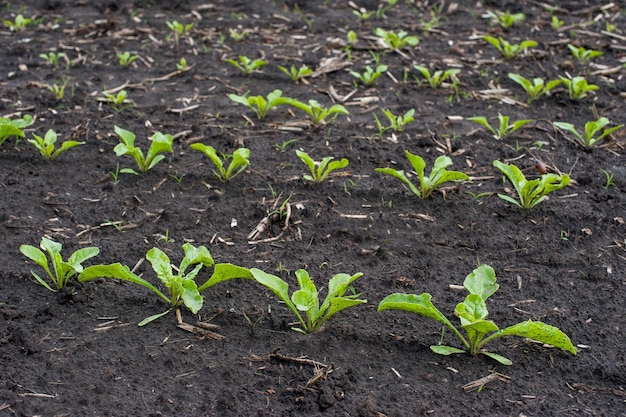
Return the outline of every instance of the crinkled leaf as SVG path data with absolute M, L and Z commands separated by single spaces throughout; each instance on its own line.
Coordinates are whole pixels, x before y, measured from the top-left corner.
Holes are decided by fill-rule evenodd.
M 484 320 L 488 315 L 488 311 L 484 300 L 477 294 L 469 294 L 462 303 L 457 304 L 455 311 L 461 320 L 462 325 L 466 325 Z
M 210 267 L 214 265 L 214 261 L 208 249 L 204 246 L 195 247 L 190 243 L 184 243 L 183 248 L 185 255 L 180 265 L 179 272 L 180 274 L 184 275 L 187 268 L 191 265 L 197 264 L 201 264 L 206 267 Z
M 559 348 L 575 355 L 577 351 L 570 339 L 566 334 L 556 327 L 537 321 L 528 320 L 503 329 L 489 336 L 488 341 L 486 338 L 485 343 L 493 339 L 500 337 L 512 335 L 527 338 Z
M 172 269 L 169 257 L 161 250 L 155 247 L 146 252 L 146 258 L 150 263 L 158 278 L 168 287 L 170 280 L 173 275 Z
M 181 296 L 183 302 L 188 309 L 195 315 L 202 307 L 203 303 L 203 298 L 199 292 L 196 284 L 192 279 L 182 281 L 182 286 L 183 290 Z
M 463 285 L 469 293 L 479 295 L 483 300 L 487 300 L 492 295 L 500 288 L 496 281 L 496 275 L 494 270 L 490 265 L 482 264 L 476 268 L 469 274 L 465 278 Z

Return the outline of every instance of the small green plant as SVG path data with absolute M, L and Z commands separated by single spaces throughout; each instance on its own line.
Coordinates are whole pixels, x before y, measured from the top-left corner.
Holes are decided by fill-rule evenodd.
M 274 149 L 275 149 L 281 153 L 284 153 L 290 145 L 294 144 L 294 143 L 298 142 L 298 139 L 292 139 L 286 140 L 278 144 L 278 143 L 273 145 Z
M 176 63 L 176 67 L 178 71 L 185 71 L 190 68 L 187 62 L 185 57 L 181 57 L 178 63 Z
M 53 52 L 48 52 L 50 53 L 43 53 L 38 56 L 43 59 L 48 63 L 54 67 L 57 67 L 58 65 L 61 61 L 61 58 L 65 60 L 66 64 L 69 64 L 69 61 L 66 55 L 62 52 L 57 53 Z
M 189 243 L 184 243 L 183 248 L 185 254 L 178 268 L 173 268 L 167 255 L 155 246 L 147 252 L 146 257 L 158 278 L 166 289 L 167 296 L 155 286 L 132 272 L 128 266 L 117 263 L 105 265 L 96 265 L 86 268 L 78 276 L 79 282 L 86 282 L 100 278 L 110 278 L 124 280 L 147 288 L 168 304 L 170 308 L 164 312 L 150 316 L 140 322 L 138 326 L 143 326 L 155 320 L 184 305 L 195 315 L 202 308 L 203 302 L 201 291 L 219 282 L 237 278 L 243 278 L 252 279 L 250 272 L 245 268 L 229 264 L 216 264 L 207 248 L 203 246 L 197 248 Z M 203 284 L 198 286 L 194 280 L 202 268 L 214 266 L 212 276 Z M 187 270 L 193 266 L 193 270 Z
M 52 282 L 52 286 L 44 279 L 31 270 L 31 273 L 36 280 L 40 284 L 50 291 L 55 292 L 66 286 L 71 277 L 83 271 L 82 263 L 91 258 L 99 254 L 99 248 L 95 247 L 88 247 L 77 250 L 64 262 L 61 255 L 62 245 L 45 237 L 41 237 L 40 248 L 28 245 L 21 245 L 19 249 L 22 254 L 43 268 Z M 52 262 L 52 270 L 50 269 L 49 262 Z
M 0 117 L 0 147 L 9 137 L 14 136 L 17 138 L 24 138 L 25 136 L 23 129 L 33 124 L 34 122 L 33 117 L 27 114 L 20 119 L 16 119 L 18 118 L 12 120 L 9 118 Z
M 213 170 L 214 175 L 222 182 L 227 182 L 241 173 L 242 173 L 249 164 L 250 149 L 244 148 L 239 148 L 231 155 L 223 155 L 220 157 L 212 146 L 205 145 L 201 143 L 193 143 L 190 147 L 205 154 L 211 161 L 217 169 L 217 171 Z M 225 163 L 228 159 L 232 160 L 226 169 Z
M 553 125 L 558 128 L 569 132 L 573 134 L 580 145 L 585 148 L 590 148 L 595 146 L 599 142 L 609 135 L 618 130 L 623 128 L 623 124 L 610 128 L 604 129 L 610 123 L 609 119 L 605 117 L 602 117 L 594 121 L 589 121 L 585 123 L 584 131 L 582 133 L 578 132 L 576 128 L 573 124 L 564 122 L 553 122 Z
M 140 172 L 144 173 L 151 169 L 166 157 L 163 154 L 167 152 L 172 153 L 172 149 L 173 139 L 172 135 L 166 134 L 159 132 L 154 133 L 150 139 L 151 143 L 146 157 L 140 147 L 135 147 L 135 134 L 119 127 L 115 126 L 115 132 L 122 141 L 114 147 L 114 152 L 118 157 L 125 155 L 132 157 L 136 162 Z M 123 173 L 138 174 L 138 172 L 129 168 L 124 168 L 119 171 Z
M 559 19 L 556 15 L 553 15 L 551 18 L 551 28 L 556 31 L 560 29 L 565 23 L 564 21 Z
M 309 76 L 313 73 L 313 70 L 306 65 L 303 65 L 297 68 L 295 65 L 291 65 L 290 70 L 283 66 L 278 66 L 279 70 L 288 76 L 292 81 L 296 83 L 305 78 Z
M 237 68 L 241 71 L 247 75 L 249 75 L 255 72 L 260 72 L 259 69 L 263 66 L 268 64 L 268 62 L 264 60 L 258 59 L 252 60 L 245 56 L 241 55 L 238 57 L 239 61 L 232 59 L 226 59 L 226 63 L 227 62 Z
M 431 74 L 427 67 L 417 65 L 413 65 L 414 68 L 419 71 L 422 75 L 427 81 L 430 88 L 435 88 L 439 87 L 442 83 L 448 79 L 450 79 L 454 82 L 456 82 L 456 75 L 460 73 L 460 69 L 448 69 L 444 71 L 438 70 Z
M 389 121 L 390 125 L 384 128 L 377 115 L 374 113 L 372 113 L 379 131 L 379 136 L 382 140 L 383 133 L 388 130 L 392 130 L 396 132 L 402 132 L 407 124 L 414 121 L 414 117 L 415 109 L 410 109 L 403 115 L 394 115 L 390 109 L 383 109 L 382 111 Z
M 67 85 L 69 80 L 67 78 L 61 81 L 58 81 L 52 84 L 45 84 L 45 88 L 49 90 L 50 92 L 54 94 L 54 95 L 58 101 L 62 100 L 64 97 L 65 89 Z
M 365 21 L 372 17 L 375 13 L 374 11 L 368 11 L 364 8 L 362 7 L 360 8 L 352 11 L 353 14 L 358 17 L 360 21 Z
M 195 23 L 184 24 L 175 20 L 173 21 L 167 21 L 166 23 L 169 28 L 175 35 L 176 36 L 181 37 L 185 35 L 193 28 L 194 24 Z
M 580 62 L 585 63 L 596 57 L 603 55 L 603 52 L 591 49 L 587 49 L 583 47 L 577 47 L 571 44 L 566 45 L 570 50 L 573 56 Z
M 575 355 L 577 351 L 568 336 L 556 327 L 537 321 L 529 320 L 501 329 L 492 320 L 487 320 L 488 312 L 486 303 L 487 299 L 497 291 L 500 285 L 496 283 L 496 273 L 490 265 L 481 265 L 465 278 L 463 285 L 469 293 L 463 302 L 456 305 L 455 313 L 460 319 L 460 329 L 453 325 L 448 318 L 435 307 L 431 301 L 432 296 L 428 292 L 417 295 L 413 294 L 395 293 L 386 297 L 379 303 L 378 311 L 397 310 L 410 312 L 433 319 L 441 323 L 453 333 L 463 344 L 463 349 L 438 344 L 429 347 L 433 352 L 443 355 L 466 353 L 472 355 L 483 354 L 495 360 L 504 365 L 512 365 L 511 361 L 505 357 L 485 350 L 486 345 L 497 338 L 508 336 L 516 336 L 532 339 L 562 349 Z M 465 332 L 465 336 L 461 333 L 461 329 Z
M 286 99 L 285 103 L 303 111 L 309 115 L 315 125 L 320 126 L 328 123 L 328 121 L 332 121 L 341 114 L 345 115 L 349 115 L 348 110 L 343 105 L 335 104 L 328 108 L 324 107 L 317 101 L 312 99 L 308 101 L 308 104 L 299 101 L 295 99 Z
M 390 10 L 392 7 L 396 5 L 398 0 L 386 0 L 384 1 L 388 4 L 387 5 L 383 5 L 381 1 L 378 8 L 376 11 L 376 16 L 378 20 L 382 19 L 386 16 L 386 12 Z
M 599 85 L 589 84 L 585 78 L 581 76 L 576 76 L 571 79 L 561 76 L 559 77 L 565 85 L 566 85 L 568 89 L 569 97 L 573 100 L 579 100 L 587 97 L 588 93 L 599 89 Z
M 398 32 L 388 31 L 381 28 L 377 28 L 374 33 L 378 36 L 386 47 L 395 51 L 399 51 L 409 46 L 417 46 L 419 43 L 419 38 L 416 36 L 409 36 L 407 32 L 403 31 Z
M 497 24 L 505 29 L 509 29 L 514 25 L 521 22 L 525 19 L 525 15 L 522 13 L 516 13 L 512 14 L 507 10 L 506 12 L 496 11 L 488 11 L 486 14 L 487 18 L 489 18 L 493 24 Z
M 234 94 L 229 94 L 228 97 L 234 102 L 245 106 L 254 111 L 258 118 L 259 119 L 263 119 L 266 117 L 269 110 L 279 105 L 286 104 L 290 99 L 282 96 L 282 90 L 277 89 L 269 93 L 265 99 L 263 96 L 247 96 L 248 92 L 241 96 Z
M 103 93 L 104 99 L 115 112 L 119 113 L 129 107 L 124 105 L 127 101 L 127 94 L 126 90 L 121 90 L 116 94 L 105 91 Z
M 54 159 L 62 153 L 69 149 L 86 143 L 87 142 L 69 141 L 64 141 L 59 148 L 55 149 L 55 144 L 57 140 L 57 135 L 55 131 L 51 129 L 49 129 L 43 138 L 33 133 L 33 139 L 26 140 L 35 147 L 45 159 L 50 160 Z
M 138 57 L 137 55 L 134 55 L 127 51 L 123 52 L 118 52 L 116 55 L 118 62 L 121 67 L 125 68 L 131 65 Z
M 528 95 L 527 103 L 530 103 L 542 96 L 550 93 L 555 88 L 561 84 L 563 80 L 551 80 L 546 83 L 542 78 L 535 78 L 531 81 L 518 74 L 512 73 L 508 73 L 509 78 L 521 86 L 522 86 Z
M 355 71 L 351 71 L 350 74 L 365 85 L 368 86 L 372 86 L 377 79 L 385 72 L 387 71 L 388 67 L 387 65 L 378 65 L 374 71 L 370 66 L 366 66 L 363 72 L 361 73 Z
M 304 333 L 310 333 L 320 329 L 323 324 L 331 317 L 341 311 L 354 306 L 368 302 L 358 298 L 360 294 L 345 295 L 352 283 L 364 274 L 358 273 L 351 276 L 343 273 L 335 275 L 329 280 L 327 295 L 320 306 L 319 292 L 306 270 L 300 269 L 295 272 L 300 288 L 289 296 L 289 284 L 280 278 L 253 267 L 250 272 L 256 281 L 271 290 L 280 300 L 286 304 L 298 319 L 300 327 L 292 327 L 292 330 Z M 305 318 L 299 313 L 305 312 Z
M 309 169 L 310 175 L 304 175 L 303 178 L 308 181 L 319 183 L 325 180 L 331 172 L 340 169 L 345 168 L 349 163 L 348 159 L 344 158 L 334 162 L 332 157 L 326 157 L 319 161 L 315 161 L 305 152 L 296 150 L 296 154 L 300 159 Z
M 527 180 L 524 174 L 518 167 L 513 164 L 508 164 L 495 160 L 492 164 L 502 172 L 514 187 L 517 194 L 517 199 L 504 194 L 498 194 L 498 197 L 515 205 L 523 209 L 531 209 L 545 200 L 550 193 L 566 186 L 570 183 L 570 177 L 566 174 L 559 175 L 551 173 L 543 174 L 540 178 L 532 180 Z
M 113 184 L 115 185 L 119 184 L 120 165 L 119 162 L 116 164 L 116 168 L 115 171 L 112 171 L 108 172 L 110 176 L 111 176 L 113 180 Z
M 251 33 L 252 32 L 248 29 L 244 29 L 240 30 L 235 28 L 230 28 L 228 29 L 230 37 L 236 42 L 239 42 L 246 38 L 245 37 Z
M 419 182 L 418 186 L 412 183 L 403 170 L 395 170 L 391 168 L 376 168 L 375 171 L 395 177 L 404 183 L 409 189 L 414 194 L 419 198 L 426 199 L 440 186 L 447 182 L 460 181 L 467 181 L 471 179 L 464 173 L 457 171 L 449 171 L 445 169 L 453 164 L 451 159 L 447 156 L 439 156 L 436 160 L 429 176 L 425 176 L 425 170 L 426 164 L 422 157 L 413 154 L 405 149 L 405 154 L 415 172 L 418 176 Z
M 610 171 L 604 169 L 600 169 L 603 174 L 605 178 L 605 183 L 604 187 L 607 191 L 609 188 L 609 187 L 614 185 L 613 181 L 614 175 L 614 173 Z
M 497 129 L 491 126 L 485 117 L 481 116 L 467 118 L 467 120 L 481 125 L 486 128 L 492 134 L 495 139 L 500 140 L 508 136 L 529 123 L 530 123 L 534 120 L 527 119 L 519 120 L 512 122 L 514 123 L 509 124 L 509 116 L 504 116 L 499 113 L 498 116 L 499 125 Z
M 31 18 L 26 18 L 21 14 L 17 14 L 13 21 L 7 19 L 3 19 L 3 23 L 13 32 L 19 32 L 23 30 L 26 26 L 33 22 Z
M 484 40 L 496 48 L 502 55 L 506 59 L 513 59 L 530 48 L 537 46 L 539 44 L 535 41 L 531 40 L 527 40 L 523 41 L 519 44 L 512 44 L 500 37 L 499 39 L 486 35 L 482 38 Z

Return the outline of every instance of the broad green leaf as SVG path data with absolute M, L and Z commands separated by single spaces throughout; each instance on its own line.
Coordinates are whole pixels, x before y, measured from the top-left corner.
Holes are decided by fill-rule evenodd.
M 245 279 L 255 279 L 248 268 L 246 268 L 228 263 L 219 263 L 215 265 L 212 276 L 203 284 L 199 287 L 199 291 L 201 291 L 220 282 L 238 278 Z
M 169 304 L 171 304 L 171 300 L 167 297 L 158 289 L 153 285 L 130 271 L 130 267 L 117 263 L 104 265 L 94 265 L 86 268 L 79 274 L 78 279 L 79 282 L 85 282 L 100 278 L 113 278 L 131 282 L 142 286 L 149 289 L 162 299 Z
M 456 305 L 455 313 L 460 317 L 463 326 L 483 320 L 488 316 L 488 311 L 485 302 L 479 294 L 469 294 L 463 302 Z
M 376 168 L 375 171 L 378 172 L 389 175 L 398 179 L 402 181 L 410 190 L 414 194 L 420 198 L 422 196 L 421 192 L 406 176 L 405 172 L 402 170 L 395 170 L 391 168 Z
M 324 315 L 318 319 L 316 328 L 319 328 L 324 322 L 337 313 L 348 308 L 358 305 L 367 303 L 367 300 L 355 299 L 343 297 L 337 297 L 330 300 L 330 307 L 326 311 Z
M 170 279 L 173 275 L 172 269 L 169 257 L 161 250 L 155 247 L 146 252 L 146 258 L 151 264 L 153 269 L 158 277 L 163 283 L 167 285 Z
M 426 292 L 419 295 L 411 294 L 395 293 L 387 296 L 379 303 L 378 311 L 391 310 L 398 310 L 410 312 L 430 318 L 440 322 L 450 327 L 454 327 L 448 319 L 432 304 L 431 300 L 432 296 Z
M 82 265 L 83 262 L 98 255 L 101 250 L 97 247 L 88 247 L 77 250 L 68 258 L 67 263 L 71 265 L 76 269 L 76 267 Z
M 27 257 L 43 268 L 47 270 L 49 269 L 48 260 L 46 256 L 40 249 L 30 245 L 21 245 L 19 248 L 20 252 Z
M 222 159 L 218 156 L 215 149 L 211 146 L 205 145 L 201 143 L 195 143 L 189 146 L 193 149 L 197 150 L 205 154 L 212 162 L 218 169 L 220 173 L 223 173 L 224 171 Z
M 291 299 L 294 304 L 298 310 L 305 312 L 310 313 L 314 310 L 315 304 L 318 300 L 317 293 L 305 289 L 301 289 L 296 291 L 292 294 Z
M 537 321 L 528 320 L 503 329 L 489 336 L 484 342 L 485 343 L 493 339 L 504 336 L 513 335 L 527 338 L 556 347 L 569 352 L 575 355 L 578 351 L 573 345 L 569 337 L 559 329 L 553 326 Z
M 52 154 L 50 159 L 54 159 L 55 158 L 59 155 L 67 150 L 78 146 L 83 145 L 87 142 L 70 141 L 66 141 L 61 144 L 61 146 Z
M 477 354 L 481 347 L 483 346 L 484 342 L 485 335 L 500 330 L 492 321 L 486 320 L 482 320 L 471 323 L 465 324 L 461 327 L 466 331 L 470 346 L 469 349 L 469 353 L 473 355 Z
M 342 160 L 337 161 L 333 161 L 329 163 L 327 169 L 322 174 L 320 178 L 320 182 L 322 181 L 332 172 L 339 169 L 345 168 L 349 163 L 348 159 L 344 158 L 340 159 Z
M 179 273 L 184 275 L 184 273 L 188 266 L 196 264 L 201 264 L 206 267 L 210 267 L 214 265 L 214 261 L 208 249 L 204 246 L 195 247 L 189 243 L 184 243 L 183 248 L 185 255 L 183 259 L 180 264 Z
M 469 274 L 465 278 L 463 285 L 470 294 L 475 294 L 479 296 L 484 300 L 486 300 L 500 288 L 496 281 L 496 275 L 494 270 L 490 265 L 482 264 L 476 268 Z
M 298 311 L 298 310 L 291 300 L 288 293 L 289 287 L 288 283 L 276 276 L 266 273 L 258 268 L 251 268 L 250 272 L 256 281 L 262 285 L 268 288 L 294 312 L 301 324 L 306 327 L 305 323 Z
M 124 129 L 117 126 L 114 126 L 114 130 L 117 135 L 118 135 L 122 142 L 122 144 L 126 145 L 129 148 L 134 148 L 135 134 L 129 131 Z M 122 154 L 118 154 L 117 150 L 116 152 L 117 156 L 121 156 L 123 153 Z M 119 145 L 115 147 L 118 148 Z
M 438 354 L 447 356 L 453 354 L 460 354 L 467 353 L 466 351 L 453 347 L 441 345 L 432 345 L 434 346 L 430 346 L 430 348 L 433 352 Z
M 188 309 L 195 315 L 202 307 L 203 303 L 203 299 L 201 295 L 198 290 L 196 283 L 191 279 L 189 280 L 184 280 L 182 283 L 183 291 L 181 295 L 183 302 Z

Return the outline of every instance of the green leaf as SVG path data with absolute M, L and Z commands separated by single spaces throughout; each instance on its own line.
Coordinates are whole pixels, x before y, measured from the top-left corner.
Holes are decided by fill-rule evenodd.
M 462 326 L 484 320 L 488 315 L 488 311 L 484 300 L 477 294 L 469 294 L 464 301 L 464 302 L 457 304 L 455 311 L 461 320 Z
M 266 273 L 258 268 L 251 268 L 250 272 L 256 281 L 269 289 L 282 301 L 288 306 L 297 317 L 303 327 L 306 328 L 306 324 L 299 313 L 298 310 L 290 298 L 288 293 L 289 287 L 288 283 L 276 276 Z
M 169 304 L 171 304 L 171 300 L 167 297 L 158 289 L 153 285 L 130 271 L 130 267 L 117 263 L 104 265 L 94 265 L 86 268 L 79 274 L 78 279 L 79 282 L 85 282 L 100 278 L 114 278 L 134 283 L 149 289 L 162 299 Z
M 49 269 L 48 260 L 45 254 L 39 249 L 33 246 L 29 245 L 21 245 L 19 248 L 20 252 L 40 266 L 45 269 Z
M 200 264 L 205 267 L 210 267 L 214 265 L 214 261 L 209 251 L 205 246 L 201 246 L 197 248 L 190 243 L 184 243 L 183 248 L 185 255 L 181 262 L 179 270 L 179 274 L 184 275 L 186 270 L 188 266 L 196 264 Z
M 255 279 L 248 268 L 246 268 L 228 263 L 220 263 L 215 265 L 212 276 L 203 284 L 199 288 L 199 292 L 218 283 L 233 279 L 241 278 L 242 279 Z
M 410 312 L 430 318 L 440 322 L 449 327 L 454 327 L 448 319 L 432 304 L 431 300 L 432 296 L 426 292 L 419 295 L 411 294 L 395 293 L 387 296 L 379 303 L 378 311 L 391 310 L 398 310 Z
M 153 321 L 157 320 L 157 319 L 166 315 L 172 311 L 172 309 L 168 309 L 167 311 L 150 316 L 143 320 L 137 325 L 141 327 L 142 327 L 148 324 Z
M 195 315 L 202 307 L 203 303 L 203 298 L 199 292 L 196 284 L 193 280 L 189 279 L 182 282 L 183 291 L 181 297 L 186 307 Z
M 508 366 L 512 365 L 512 361 L 511 361 L 507 358 L 501 355 L 494 353 L 485 351 L 480 353 L 487 356 L 497 361 L 503 365 Z
M 447 356 L 453 354 L 460 354 L 467 353 L 466 351 L 453 347 L 441 345 L 432 345 L 434 346 L 430 346 L 431 351 L 438 354 Z
M 537 321 L 528 320 L 503 329 L 489 336 L 484 342 L 486 343 L 491 340 L 500 337 L 511 335 L 528 338 L 543 343 L 548 344 L 576 355 L 577 351 L 570 339 L 566 334 L 556 327 Z
M 173 275 L 172 269 L 169 257 L 165 253 L 156 247 L 149 250 L 146 255 L 146 258 L 150 263 L 158 278 L 167 286 L 170 280 Z
M 500 288 L 496 281 L 496 275 L 494 270 L 490 265 L 482 264 L 473 270 L 465 279 L 463 285 L 470 294 L 475 294 L 481 297 L 483 301 L 486 300 Z
M 407 178 L 403 170 L 395 170 L 391 168 L 376 168 L 375 171 L 378 172 L 389 175 L 398 179 L 402 181 L 406 185 L 407 185 L 412 193 L 421 198 L 421 193 L 419 189 Z
M 40 284 L 50 291 L 53 292 L 59 291 L 56 289 L 54 289 L 40 277 L 34 272 L 32 271 L 30 271 L 33 276 L 37 281 Z

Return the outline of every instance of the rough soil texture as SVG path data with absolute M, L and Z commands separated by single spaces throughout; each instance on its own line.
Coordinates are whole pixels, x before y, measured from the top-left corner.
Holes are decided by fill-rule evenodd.
M 564 1 L 552 4 L 565 25 L 557 32 L 550 27 L 551 13 L 538 2 L 400 2 L 382 17 L 359 21 L 348 1 L 182 1 L 163 6 L 157 2 L 103 2 L 101 9 L 82 1 L 5 2 L 0 17 L 13 20 L 17 12 L 40 20 L 18 33 L 0 30 L 0 116 L 34 115 L 27 137 L 54 129 L 61 138 L 87 142 L 48 162 L 29 143 L 9 138 L 0 149 L 0 238 L 4 265 L 0 273 L 0 416 L 417 416 L 626 416 L 626 277 L 626 172 L 622 130 L 586 151 L 552 127 L 550 121 L 572 122 L 581 130 L 584 122 L 603 115 L 616 124 L 624 121 L 625 17 L 621 2 Z M 119 262 L 134 267 L 154 245 L 180 263 L 183 242 L 207 246 L 216 261 L 264 269 L 296 285 L 294 270 L 306 267 L 320 288 L 334 274 L 364 272 L 354 287 L 369 303 L 338 314 L 318 333 L 303 335 L 290 330 L 291 312 L 269 291 L 250 280 L 233 280 L 209 288 L 198 318 L 182 309 L 185 323 L 212 320 L 225 340 L 202 338 L 177 328 L 174 313 L 142 328 L 136 325 L 145 317 L 166 310 L 166 304 L 142 287 L 107 279 L 81 284 L 73 280 L 68 289 L 53 294 L 35 282 L 29 271 L 43 272 L 18 251 L 21 244 L 37 245 L 43 235 L 62 243 L 64 257 L 83 246 L 99 246 L 101 254 L 86 264 Z M 500 338 L 487 347 L 513 360 L 508 368 L 482 355 L 438 356 L 428 348 L 442 337 L 438 323 L 407 312 L 376 312 L 379 301 L 391 292 L 431 293 L 435 304 L 456 323 L 453 311 L 466 292 L 456 288 L 479 262 L 494 266 L 501 288 L 488 302 L 490 318 L 502 327 L 531 318 L 561 328 L 579 349 L 577 356 L 521 338 Z M 530 178 L 538 178 L 534 160 L 542 160 L 552 172 L 570 173 L 573 183 L 531 210 L 521 210 L 490 193 L 513 192 L 492 164 L 494 160 L 513 161 Z M 444 187 L 425 200 L 416 199 L 399 181 L 374 171 L 377 166 L 411 170 L 403 151 L 422 155 L 429 169 L 437 156 L 447 154 L 473 181 Z M 228 99 L 227 93 L 265 95 L 275 89 L 303 101 L 314 98 L 326 106 L 343 101 L 350 113 L 321 128 L 310 127 L 303 112 L 281 105 L 263 120 Z M 175 135 L 174 152 L 150 171 L 139 176 L 120 174 L 116 185 L 109 173 L 134 164 L 131 158 L 114 156 L 116 125 L 134 132 L 143 149 L 154 131 Z M 563 87 L 527 106 L 525 92 L 507 77 L 508 72 L 547 79 L 584 74 L 601 88 L 583 100 L 572 101 Z M 251 150 L 251 167 L 227 184 L 215 179 L 209 159 L 188 147 L 195 142 L 210 144 L 226 154 L 243 145 Z M 294 153 L 300 148 L 318 159 L 347 157 L 351 165 L 317 185 L 302 180 L 306 168 Z M 516 120 L 533 118 L 534 122 L 501 141 L 465 117 L 486 116 L 494 123 L 499 112 Z M 436 69 L 459 68 L 460 90 L 419 85 L 413 63 Z M 415 120 L 401 132 L 378 136 L 372 113 L 388 108 L 398 115 L 415 108 Z M 532 38 L 540 45 L 514 60 L 503 60 L 500 53 L 480 38 L 488 33 L 516 42 Z M 421 42 L 398 53 L 382 49 L 373 33 L 376 27 L 418 35 Z M 316 70 L 331 56 L 346 65 L 295 84 L 276 67 L 305 64 Z M 355 84 L 350 72 L 374 65 L 371 50 L 390 68 L 371 88 Z M 480 16 L 494 8 L 524 13 L 526 20 L 505 31 Z M 275 221 L 252 242 L 247 235 L 290 195 L 291 221 Z M 103 90 L 123 86 L 134 104 L 118 113 L 99 100 Z M 269 60 L 262 72 L 246 76 L 223 60 L 241 55 Z M 585 65 L 572 58 L 567 43 L 605 52 Z M 74 65 L 53 67 L 38 56 L 49 51 L 63 51 Z M 165 21 L 195 24 L 176 44 Z M 63 100 L 57 100 L 43 85 L 69 79 Z M 117 64 L 116 52 L 129 51 L 141 57 L 126 69 Z M 343 45 L 348 30 L 356 31 L 359 41 L 347 57 Z M 431 31 L 423 30 L 437 4 L 441 21 Z M 228 29 L 251 31 L 242 41 L 234 41 Z M 136 271 L 157 284 L 146 261 Z M 478 390 L 465 390 L 462 386 L 489 375 Z M 192 68 L 172 75 L 182 56 Z M 354 1 L 366 10 L 377 10 L 377 1 Z M 613 184 L 607 187 L 603 169 L 614 173 Z M 443 342 L 459 347 L 448 331 Z M 606 32 L 606 21 L 616 24 L 615 32 Z

